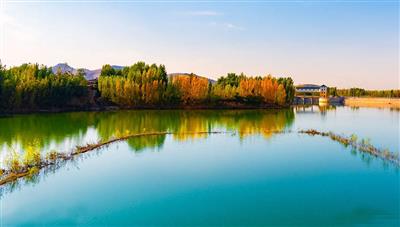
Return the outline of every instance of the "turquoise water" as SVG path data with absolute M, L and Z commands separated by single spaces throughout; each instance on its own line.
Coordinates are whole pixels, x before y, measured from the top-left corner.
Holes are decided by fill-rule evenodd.
M 391 164 L 375 158 L 355 152 L 327 138 L 296 134 L 295 130 L 312 128 L 346 134 L 356 133 L 361 138 L 369 137 L 374 145 L 399 151 L 399 112 L 385 109 L 339 107 L 326 109 L 313 108 L 279 111 L 124 111 L 101 113 L 78 113 L 18 116 L 0 119 L 2 154 L 6 158 L 9 147 L 13 147 L 23 155 L 24 149 L 32 142 L 44 153 L 51 149 L 67 150 L 75 145 L 119 135 L 124 132 L 163 131 L 185 132 L 192 131 L 230 131 L 224 134 L 196 135 L 175 135 L 142 137 L 116 143 L 53 170 L 42 171 L 38 178 L 20 181 L 16 185 L 4 187 L 1 199 L 1 225 L 13 225 L 166 225 L 170 226 L 183 225 L 209 226 L 214 225 L 289 225 L 294 226 L 357 225 L 398 226 L 400 217 L 399 169 Z M 277 130 L 293 131 L 288 133 L 272 133 Z M 22 131 L 22 126 L 31 128 Z

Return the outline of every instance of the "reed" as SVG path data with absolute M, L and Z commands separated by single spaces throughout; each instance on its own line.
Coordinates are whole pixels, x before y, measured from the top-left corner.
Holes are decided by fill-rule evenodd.
M 108 145 L 112 143 L 129 139 L 134 137 L 147 136 L 161 135 L 176 134 L 182 135 L 183 134 L 216 134 L 229 133 L 231 132 L 211 131 L 205 131 L 203 132 L 188 132 L 184 133 L 162 132 L 155 132 L 141 133 L 126 135 L 117 138 L 113 138 L 107 141 L 100 141 L 95 144 L 88 144 L 84 146 L 77 146 L 72 152 L 68 153 L 63 153 L 55 151 L 50 151 L 44 158 L 40 156 L 39 150 L 31 149 L 25 154 L 23 161 L 21 161 L 21 157 L 14 149 L 6 160 L 7 169 L 0 169 L 0 186 L 14 181 L 20 178 L 33 176 L 39 173 L 40 170 L 47 167 L 53 166 L 65 161 L 72 160 L 75 156 L 95 150 Z
M 314 129 L 310 129 L 304 130 L 297 131 L 302 134 L 307 134 L 313 136 L 317 135 L 325 137 L 329 137 L 329 138 L 342 144 L 347 147 L 347 146 L 351 146 L 352 148 L 361 152 L 367 153 L 375 157 L 378 157 L 384 160 L 389 161 L 393 163 L 398 166 L 400 166 L 400 161 L 398 153 L 391 152 L 387 149 L 381 149 L 377 148 L 371 144 L 370 139 L 364 139 L 358 140 L 358 137 L 354 134 L 348 137 L 330 132 L 324 132 L 318 131 Z
M 8 156 L 5 161 L 7 169 L 0 169 L 0 186 L 13 182 L 20 178 L 27 177 L 33 178 L 35 176 L 39 173 L 41 169 L 52 169 L 48 167 L 60 166 L 80 155 L 106 146 L 112 143 L 129 139 L 134 137 L 149 136 L 175 134 L 173 135 L 208 134 L 236 133 L 237 132 L 215 131 L 202 131 L 200 132 L 186 132 L 182 133 L 164 132 L 154 132 L 140 133 L 125 135 L 105 141 L 100 141 L 94 144 L 87 144 L 84 146 L 78 146 L 69 153 L 61 153 L 53 150 L 47 153 L 45 157 L 41 157 L 39 150 L 32 149 L 26 153 L 23 158 L 14 150 L 12 150 L 11 155 Z M 386 149 L 378 149 L 372 145 L 369 139 L 363 139 L 359 140 L 357 136 L 353 134 L 349 137 L 336 134 L 332 132 L 323 132 L 313 129 L 301 130 L 296 133 L 307 134 L 313 136 L 320 136 L 327 137 L 342 144 L 347 147 L 351 146 L 353 150 L 357 150 L 361 152 L 370 154 L 376 157 L 379 157 L 400 166 L 400 161 L 398 153 L 393 153 Z M 276 133 L 290 133 L 293 131 L 273 131 Z

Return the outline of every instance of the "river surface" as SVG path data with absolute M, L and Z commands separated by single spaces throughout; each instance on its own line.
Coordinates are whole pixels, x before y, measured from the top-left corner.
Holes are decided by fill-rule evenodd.
M 39 149 L 43 157 L 50 151 L 69 152 L 77 146 L 140 132 L 173 132 L 177 134 L 139 137 L 111 144 L 107 147 L 82 155 L 76 159 L 56 168 L 42 170 L 38 176 L 0 187 L 0 225 L 166 225 L 170 226 L 183 225 L 207 226 L 212 225 L 291 225 L 296 226 L 357 225 L 398 226 L 400 218 L 399 168 L 380 159 L 355 151 L 325 137 L 304 135 L 296 132 L 302 129 L 314 129 L 346 135 L 356 134 L 360 138 L 369 139 L 374 146 L 399 152 L 399 126 L 400 112 L 388 109 L 313 106 L 305 108 L 301 107 L 285 110 L 203 110 L 87 112 L 21 115 L 0 118 L 0 154 L 2 167 L 11 153 L 18 153 L 22 158 L 28 149 Z M 207 132 L 211 131 L 225 132 L 221 134 L 194 134 L 190 132 Z

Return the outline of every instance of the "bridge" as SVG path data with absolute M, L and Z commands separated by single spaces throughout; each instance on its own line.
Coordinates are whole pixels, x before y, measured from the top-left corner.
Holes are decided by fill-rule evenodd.
M 315 104 L 324 103 L 328 103 L 329 101 L 328 87 L 324 85 L 304 84 L 300 85 L 297 85 L 296 88 L 295 97 L 295 101 L 294 99 L 295 104 L 311 104 L 311 105 Z

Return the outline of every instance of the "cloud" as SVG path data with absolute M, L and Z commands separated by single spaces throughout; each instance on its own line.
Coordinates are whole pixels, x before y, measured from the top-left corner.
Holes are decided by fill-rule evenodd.
M 216 22 L 213 22 L 209 23 L 209 25 L 214 27 L 218 27 L 225 30 L 236 30 L 240 31 L 244 30 L 244 27 L 240 26 L 230 23 L 225 23 L 227 22 L 221 23 Z
M 235 25 L 231 23 L 224 23 L 223 26 L 224 26 L 228 29 L 233 30 L 244 30 L 244 28 L 240 26 Z
M 217 16 L 222 14 L 220 13 L 215 11 L 209 10 L 206 10 L 202 11 L 190 11 L 185 13 L 186 15 L 195 16 Z

